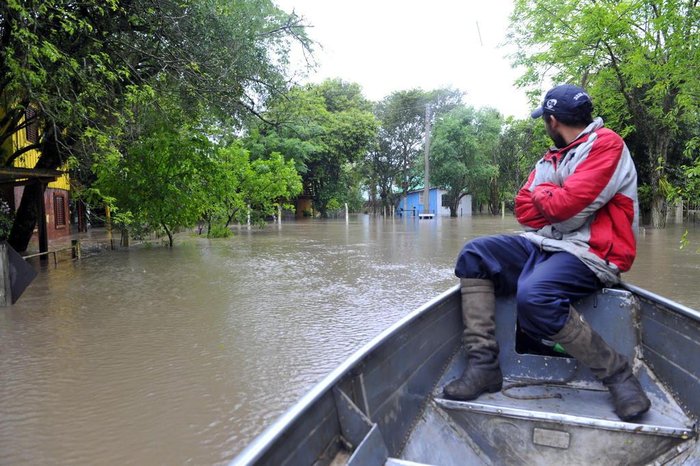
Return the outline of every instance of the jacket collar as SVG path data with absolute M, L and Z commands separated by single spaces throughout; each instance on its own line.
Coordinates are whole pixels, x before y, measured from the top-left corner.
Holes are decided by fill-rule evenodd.
M 591 124 L 588 125 L 573 141 L 563 148 L 550 147 L 545 157 L 547 160 L 559 154 L 565 153 L 584 142 L 590 134 L 603 127 L 604 123 L 601 117 L 596 117 Z

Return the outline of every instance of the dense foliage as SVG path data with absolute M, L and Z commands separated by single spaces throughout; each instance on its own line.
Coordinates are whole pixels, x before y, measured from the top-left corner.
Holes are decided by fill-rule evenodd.
M 515 196 L 520 188 L 524 185 L 530 172 L 539 158 L 543 155 L 545 148 L 551 145 L 551 139 L 547 136 L 541 120 L 515 120 L 511 118 L 503 122 L 498 144 L 493 153 L 493 162 L 498 168 L 498 174 L 491 186 L 489 197 L 489 209 L 493 212 L 497 211 L 496 206 L 505 204 L 506 208 L 513 210 Z
M 4 108 L 0 121 L 0 164 L 9 165 L 25 151 L 34 148 L 42 153 L 36 168 L 59 168 L 69 161 L 75 180 L 87 184 L 93 182 L 92 163 L 106 154 L 121 154 L 131 145 L 158 137 L 143 132 L 143 125 L 133 123 L 144 107 L 142 96 L 150 92 L 159 98 L 145 106 L 158 105 L 161 97 L 168 101 L 167 113 L 173 108 L 186 110 L 187 124 L 171 130 L 180 134 L 184 128 L 200 129 L 203 123 L 239 128 L 248 117 L 258 113 L 261 105 L 270 95 L 284 91 L 288 51 L 293 41 L 308 45 L 298 17 L 282 12 L 269 0 L 247 0 L 232 2 L 221 0 L 72 1 L 64 0 L 12 0 L 0 3 L 0 102 Z M 11 244 L 18 250 L 25 249 L 37 220 L 36 200 L 42 195 L 42 186 L 35 184 L 26 188 L 10 238 Z M 38 142 L 23 148 L 13 147 L 7 142 L 29 122 L 24 117 L 29 106 L 34 110 L 32 119 L 39 123 L 40 135 Z
M 494 160 L 502 124 L 500 115 L 496 111 L 488 109 L 477 111 L 468 107 L 458 107 L 436 122 L 431 150 L 432 160 L 431 168 L 433 181 L 447 190 L 446 194 L 451 216 L 456 218 L 458 204 L 463 195 L 470 193 L 477 205 L 488 204 L 491 187 L 498 177 L 498 168 Z
M 672 185 L 684 183 L 684 174 L 672 171 L 684 158 L 697 159 L 697 131 L 689 132 L 683 128 L 697 127 L 700 121 L 700 10 L 697 0 L 633 0 L 596 2 L 587 0 L 517 0 L 512 19 L 512 42 L 518 46 L 517 63 L 528 69 L 521 83 L 531 85 L 549 81 L 577 83 L 587 88 L 592 95 L 599 111 L 609 125 L 627 138 L 640 174 L 641 182 L 649 193 L 647 206 L 654 226 L 664 226 L 667 200 L 672 193 Z
M 264 157 L 273 152 L 281 153 L 296 163 L 297 168 L 303 179 L 304 193 L 312 198 L 314 209 L 323 217 L 346 203 L 353 203 L 356 197 L 348 183 L 352 178 L 351 174 L 358 162 L 374 143 L 377 129 L 377 122 L 370 111 L 371 105 L 362 95 L 360 87 L 356 84 L 346 83 L 340 80 L 329 80 L 317 85 L 309 85 L 293 89 L 286 95 L 273 100 L 264 115 L 264 120 L 257 124 L 245 142 L 255 157 Z
M 430 140 L 431 185 L 445 188 L 453 216 L 460 198 L 471 193 L 477 210 L 485 209 L 494 214 L 506 208 L 549 142 L 541 121 L 503 119 L 496 111 L 469 107 L 458 89 L 397 90 L 378 102 L 366 100 L 359 85 L 338 79 L 300 86 L 288 83 L 290 49 L 297 44 L 309 52 L 311 45 L 300 17 L 280 11 L 271 0 L 115 0 L 74 2 L 69 0 L 11 0 L 0 3 L 0 164 L 10 166 L 28 150 L 39 150 L 38 168 L 70 167 L 74 198 L 110 207 L 114 223 L 125 231 L 155 230 L 164 232 L 172 243 L 172 232 L 199 224 L 211 236 L 226 236 L 231 222 L 263 222 L 283 210 L 292 210 L 298 197 L 312 200 L 313 214 L 327 217 L 347 207 L 386 214 L 398 208 L 400 197 L 425 185 L 423 162 L 426 141 Z M 700 72 L 700 10 L 696 0 L 626 0 L 619 2 L 516 0 L 510 36 L 518 49 L 513 61 L 527 70 L 520 82 L 537 102 L 551 82 L 573 82 L 588 88 L 605 123 L 625 136 L 640 173 L 642 206 L 655 226 L 662 226 L 667 202 L 682 199 L 700 203 Z M 2 228 L 15 248 L 24 251 L 36 224 L 43 185 L 28 183 L 15 216 L 4 215 Z M 25 147 L 13 147 L 11 138 L 30 124 L 39 128 L 39 138 Z
M 424 91 L 420 89 L 393 92 L 375 105 L 374 112 L 380 124 L 377 143 L 366 155 L 362 167 L 368 193 L 370 206 L 374 213 L 392 211 L 401 195 L 405 196 L 408 191 L 422 186 L 424 171 L 422 162 L 427 128 L 432 121 L 461 103 L 463 95 L 460 91 L 449 89 L 439 89 L 431 91 Z

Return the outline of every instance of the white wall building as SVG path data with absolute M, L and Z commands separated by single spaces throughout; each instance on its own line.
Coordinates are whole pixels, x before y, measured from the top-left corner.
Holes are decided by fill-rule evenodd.
M 462 197 L 459 202 L 457 209 L 457 217 L 472 216 L 472 196 L 468 194 Z M 440 207 L 438 215 L 450 217 L 450 212 L 449 207 L 443 206 L 442 199 L 442 195 L 447 193 L 443 190 L 439 190 L 438 195 L 440 198 Z
M 397 211 L 397 215 L 401 215 L 405 212 L 407 216 L 415 216 L 426 212 L 422 203 L 423 189 L 408 192 L 408 196 L 402 196 L 398 205 Z M 445 205 L 447 190 L 436 188 L 430 188 L 430 206 L 427 212 L 436 214 L 438 216 L 449 217 L 450 213 L 449 206 Z M 471 195 L 465 195 L 460 200 L 457 210 L 457 217 L 472 216 L 472 199 Z

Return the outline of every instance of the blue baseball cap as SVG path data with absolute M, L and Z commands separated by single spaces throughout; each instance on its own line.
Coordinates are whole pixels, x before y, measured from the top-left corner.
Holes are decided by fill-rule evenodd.
M 548 91 L 541 106 L 534 110 L 531 114 L 532 119 L 538 118 L 545 114 L 552 114 L 555 116 L 575 116 L 589 114 L 593 111 L 593 105 L 590 97 L 583 88 L 574 85 L 564 84 L 555 87 Z

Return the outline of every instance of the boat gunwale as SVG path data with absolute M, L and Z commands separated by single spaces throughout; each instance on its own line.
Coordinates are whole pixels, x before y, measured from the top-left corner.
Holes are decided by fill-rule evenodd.
M 700 323 L 700 312 L 669 299 L 661 296 L 632 284 L 625 282 L 621 282 L 620 286 L 636 295 L 647 299 L 666 308 Z
M 230 466 L 251 464 L 261 458 L 274 442 L 281 437 L 291 423 L 295 422 L 323 396 L 331 390 L 345 375 L 362 362 L 366 357 L 383 344 L 392 336 L 428 312 L 439 303 L 447 299 L 452 295 L 459 292 L 460 285 L 456 284 L 420 306 L 387 328 L 351 355 L 312 388 L 251 442 L 230 462 Z

